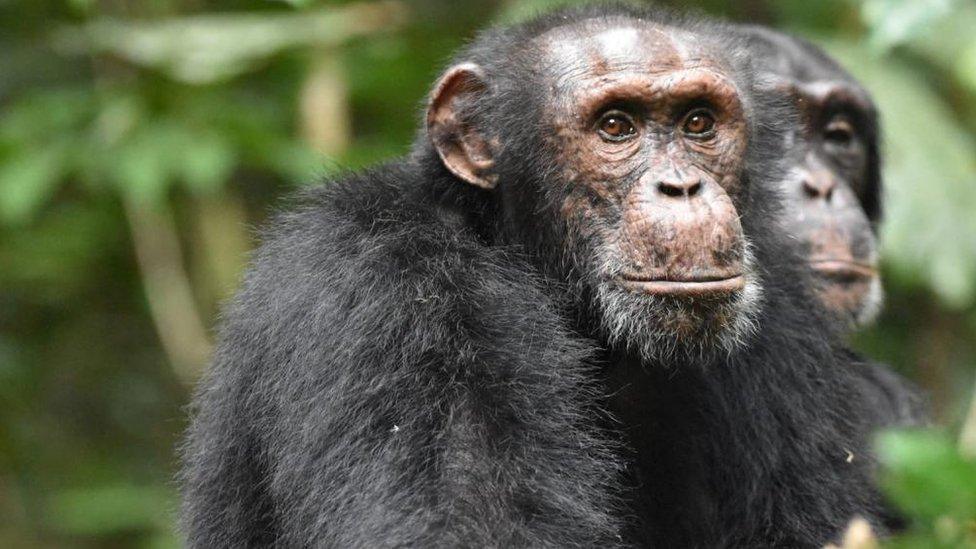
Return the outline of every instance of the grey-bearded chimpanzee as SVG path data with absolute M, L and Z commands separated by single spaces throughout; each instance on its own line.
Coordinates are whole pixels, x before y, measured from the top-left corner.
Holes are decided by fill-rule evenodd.
M 820 313 L 795 245 L 781 231 L 776 187 L 786 174 L 786 136 L 795 123 L 792 106 L 779 94 L 760 91 L 747 42 L 728 26 L 615 5 L 556 12 L 521 25 L 486 32 L 461 52 L 433 88 L 422 132 L 409 156 L 314 188 L 270 225 L 235 300 L 225 311 L 215 360 L 195 400 L 195 415 L 183 452 L 183 526 L 190 547 L 724 547 L 819 547 L 837 537 L 851 518 L 864 515 L 882 533 L 888 520 L 873 481 L 867 436 L 876 426 L 846 352 Z
M 788 96 L 798 109 L 800 117 L 796 130 L 789 138 L 794 165 L 789 177 L 783 179 L 783 190 L 787 208 L 786 225 L 801 247 L 801 252 L 813 274 L 818 295 L 825 308 L 837 318 L 840 325 L 853 328 L 871 321 L 880 309 L 882 294 L 878 265 L 876 233 L 881 216 L 882 202 L 878 114 L 870 94 L 834 60 L 816 46 L 804 40 L 761 27 L 741 27 L 748 37 L 759 69 L 771 77 L 771 86 Z M 862 367 L 866 380 L 877 389 L 868 393 L 875 399 L 873 408 L 881 414 L 886 425 L 914 426 L 928 422 L 927 406 L 919 390 L 884 365 L 868 362 Z

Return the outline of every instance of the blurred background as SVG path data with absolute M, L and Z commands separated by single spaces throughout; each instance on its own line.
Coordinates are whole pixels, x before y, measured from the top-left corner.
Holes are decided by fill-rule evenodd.
M 407 151 L 425 94 L 450 54 L 486 24 L 521 19 L 553 4 L 534 0 L 366 0 L 356 3 L 306 0 L 0 0 L 0 547 L 178 547 L 173 527 L 175 447 L 185 423 L 185 405 L 207 359 L 219 305 L 234 289 L 258 227 L 287 193 L 337 169 L 360 167 Z M 701 0 L 673 3 L 737 20 L 767 24 L 807 36 L 837 56 L 877 97 L 885 128 L 887 215 L 882 234 L 887 306 L 877 325 L 858 335 L 853 345 L 915 380 L 931 393 L 940 428 L 922 434 L 888 437 L 882 445 L 891 470 L 886 481 L 894 498 L 905 505 L 916 526 L 895 545 L 919 547 L 976 545 L 976 467 L 964 455 L 976 451 L 976 431 L 956 450 L 973 391 L 976 358 L 976 1 L 972 0 Z

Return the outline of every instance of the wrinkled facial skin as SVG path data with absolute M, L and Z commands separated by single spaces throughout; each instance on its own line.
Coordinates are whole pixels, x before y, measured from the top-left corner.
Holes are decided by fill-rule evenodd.
M 667 34 L 654 27 L 609 26 L 582 36 L 577 32 L 549 39 L 543 65 L 551 68 L 553 98 L 544 117 L 561 167 L 564 186 L 559 214 L 566 227 L 566 250 L 589 249 L 579 268 L 593 285 L 594 306 L 609 339 L 639 350 L 647 359 L 661 359 L 679 351 L 698 353 L 733 348 L 749 330 L 760 293 L 737 207 L 743 192 L 743 159 L 747 144 L 746 112 L 739 89 L 721 66 L 696 50 L 693 39 Z
M 782 183 L 789 212 L 786 229 L 797 239 L 814 275 L 820 300 L 829 312 L 853 324 L 862 324 L 871 320 L 880 308 L 881 295 L 876 238 L 862 204 L 869 160 L 867 137 L 860 125 L 871 109 L 870 101 L 861 90 L 844 82 L 790 83 L 782 86 L 793 98 L 801 114 L 801 124 L 795 137 L 796 162 L 791 177 Z

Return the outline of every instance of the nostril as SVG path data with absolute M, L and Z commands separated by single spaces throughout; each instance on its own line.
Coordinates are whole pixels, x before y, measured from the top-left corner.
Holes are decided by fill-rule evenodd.
M 683 190 L 680 186 L 670 184 L 666 182 L 659 182 L 657 186 L 659 191 L 663 194 L 670 197 L 679 197 L 685 194 Z
M 802 180 L 802 186 L 805 196 L 810 199 L 827 202 L 831 201 L 836 186 L 836 180 L 828 177 L 813 177 Z
M 813 199 L 818 198 L 821 194 L 817 188 L 808 181 L 803 181 L 802 186 L 804 192 L 807 197 Z

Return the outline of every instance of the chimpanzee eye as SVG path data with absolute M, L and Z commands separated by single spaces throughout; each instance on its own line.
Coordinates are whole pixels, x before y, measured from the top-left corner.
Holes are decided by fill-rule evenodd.
M 691 137 L 700 138 L 709 137 L 713 131 L 716 122 L 715 117 L 709 110 L 700 108 L 691 111 L 686 115 L 681 125 L 682 132 Z
M 824 140 L 830 143 L 841 146 L 847 146 L 852 142 L 855 136 L 855 131 L 853 125 L 846 118 L 834 118 L 824 127 Z
M 617 142 L 626 140 L 637 134 L 637 131 L 634 123 L 628 115 L 620 111 L 610 111 L 603 115 L 598 125 L 598 131 L 605 140 Z

